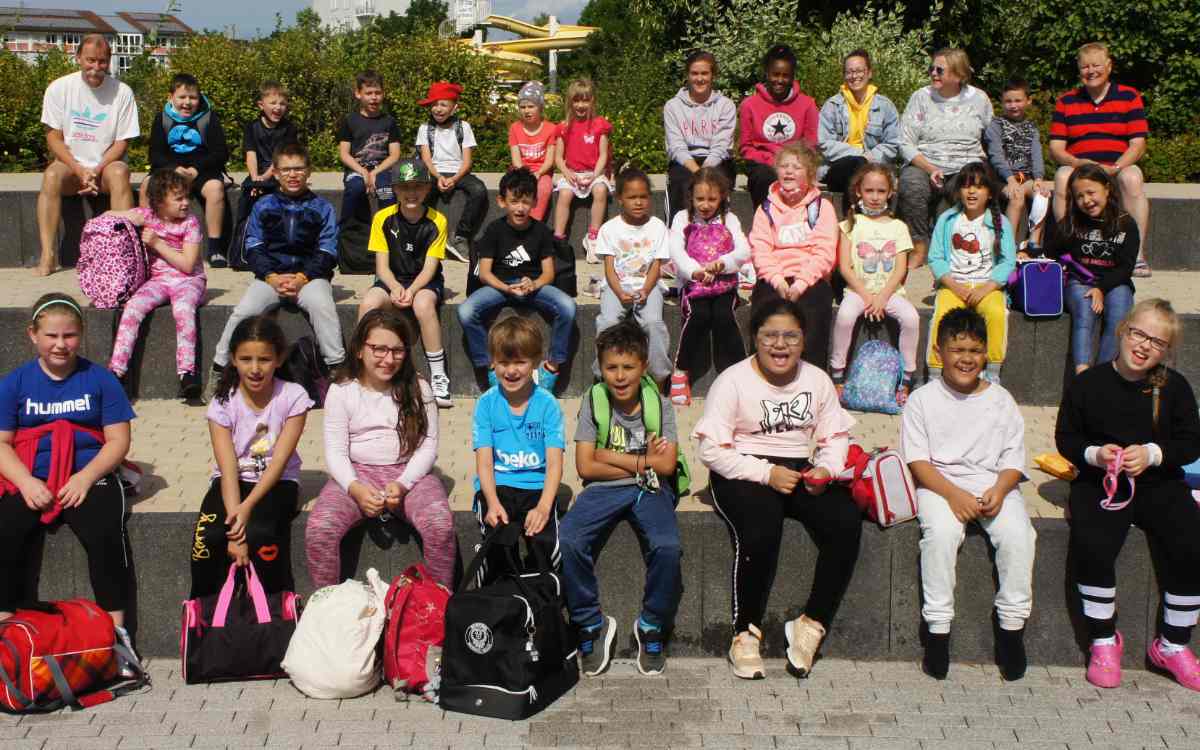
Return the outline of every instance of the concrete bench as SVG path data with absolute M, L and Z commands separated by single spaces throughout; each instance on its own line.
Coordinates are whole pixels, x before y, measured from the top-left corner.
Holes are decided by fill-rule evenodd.
M 920 621 L 919 528 L 914 522 L 884 531 L 864 521 L 861 555 L 853 578 L 822 651 L 825 657 L 871 660 L 915 660 L 921 658 Z M 137 641 L 143 654 L 164 657 L 178 656 L 180 606 L 190 588 L 189 552 L 195 517 L 193 513 L 140 513 L 131 515 L 129 526 L 137 577 Z M 670 649 L 675 656 L 724 656 L 731 638 L 731 547 L 727 529 L 714 512 L 679 513 L 682 540 L 684 592 Z M 1031 663 L 1076 666 L 1083 670 L 1086 640 L 1076 591 L 1068 574 L 1067 523 L 1060 520 L 1034 519 L 1038 537 L 1034 577 L 1034 606 L 1025 637 Z M 994 576 L 989 545 L 979 530 L 970 531 L 959 557 L 956 612 L 952 653 L 956 661 L 992 662 Z M 1125 640 L 1125 665 L 1140 664 L 1159 617 L 1160 603 L 1151 552 L 1142 531 L 1132 531 L 1117 565 L 1119 625 Z M 619 653 L 627 657 L 635 652 L 630 627 L 640 610 L 645 573 L 637 538 L 624 523 L 612 536 L 598 562 L 603 608 L 620 622 Z M 779 566 L 764 625 L 766 653 L 781 658 L 784 648 L 783 623 L 799 615 L 810 590 L 816 558 L 814 545 L 799 523 L 786 523 Z M 40 594 L 44 600 L 91 595 L 85 555 L 68 529 L 47 533 Z M 376 567 L 387 580 L 419 558 L 416 541 L 383 550 L 370 540 L 362 542 L 357 567 L 343 559 L 361 580 L 367 567 Z M 304 554 L 305 513 L 293 522 L 291 559 L 299 593 L 311 594 Z M 460 555 L 470 555 L 480 531 L 472 513 L 455 513 Z M 351 537 L 343 547 L 353 555 L 360 541 Z

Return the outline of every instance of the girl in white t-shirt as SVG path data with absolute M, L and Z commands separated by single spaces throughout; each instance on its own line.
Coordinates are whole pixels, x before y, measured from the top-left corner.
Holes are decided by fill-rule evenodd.
M 846 289 L 835 320 L 830 361 L 831 375 L 841 397 L 848 353 L 855 324 L 861 316 L 879 323 L 886 316 L 894 318 L 900 323 L 900 349 L 903 357 L 904 374 L 896 396 L 897 405 L 903 406 L 908 396 L 916 369 L 916 352 L 919 334 L 919 315 L 904 293 L 908 256 L 913 244 L 906 225 L 893 216 L 889 206 L 896 189 L 896 178 L 892 168 L 878 163 L 867 163 L 852 177 L 849 188 L 853 204 L 842 224 L 838 252 L 839 270 L 846 282 Z
M 215 595 L 223 585 L 231 561 L 242 567 L 252 562 L 267 593 L 294 589 L 290 560 L 290 525 L 297 509 L 301 461 L 296 449 L 313 402 L 302 386 L 275 377 L 286 350 L 286 339 L 276 320 L 267 316 L 254 316 L 241 321 L 233 331 L 230 344 L 231 360 L 222 373 L 207 412 L 215 464 L 210 487 L 203 500 L 196 523 L 191 558 L 192 586 L 190 598 Z
M 987 363 L 984 378 L 999 384 L 1000 370 L 1007 350 L 1007 308 L 1004 288 L 1015 265 L 1014 231 L 1001 211 L 999 200 L 1001 189 L 993 171 L 984 162 L 973 162 L 962 169 L 957 176 L 956 205 L 939 216 L 930 244 L 928 262 L 938 287 L 929 337 L 927 359 L 931 377 L 941 377 L 942 359 L 933 344 L 937 339 L 937 327 L 942 316 L 952 309 L 966 307 L 977 310 L 986 320 L 988 336 Z

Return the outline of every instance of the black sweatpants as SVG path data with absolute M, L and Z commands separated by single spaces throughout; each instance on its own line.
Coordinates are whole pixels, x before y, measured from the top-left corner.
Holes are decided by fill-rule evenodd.
M 860 156 L 848 156 L 831 163 L 824 179 L 825 184 L 829 192 L 846 193 L 851 179 L 858 170 L 867 163 L 867 158 Z
M 828 280 L 820 280 L 805 291 L 798 301 L 805 315 L 803 360 L 817 366 L 824 371 L 828 372 L 830 336 L 833 316 L 833 290 Z M 754 287 L 751 298 L 751 314 L 760 305 L 771 300 L 779 298 L 779 293 L 765 279 L 759 279 Z M 793 279 L 788 279 L 789 285 Z
M 771 184 L 777 180 L 777 173 L 773 166 L 755 162 L 747 162 L 747 188 L 750 194 L 755 209 L 760 206 L 767 198 Z
M 668 167 L 667 176 L 667 189 L 668 201 L 666 209 L 666 221 L 669 227 L 677 212 L 690 208 L 687 204 L 687 191 L 693 177 L 693 173 L 680 163 L 672 161 Z M 732 159 L 727 159 L 716 166 L 728 179 L 731 192 L 735 183 L 736 177 L 736 169 Z
M 462 192 L 466 200 L 456 228 L 450 237 L 462 237 L 472 241 L 483 222 L 488 206 L 488 192 L 483 182 L 475 174 L 468 173 L 461 178 L 450 191 L 443 192 L 439 190 L 435 180 L 426 200 L 426 205 L 435 209 L 439 200 L 449 203 L 455 192 Z M 441 176 L 453 176 L 448 173 Z
M 291 523 L 297 513 L 298 487 L 297 482 L 281 480 L 255 505 L 245 530 L 250 559 L 267 594 L 295 590 L 291 566 Z M 225 519 L 226 515 L 219 478 L 213 479 L 205 496 L 195 525 L 191 555 L 192 584 L 190 599 L 218 594 L 227 577 L 231 560 L 228 554 Z M 253 482 L 239 481 L 242 500 L 256 487 Z
M 89 491 L 81 505 L 63 510 L 59 519 L 71 528 L 87 554 L 89 574 L 96 602 L 105 611 L 124 611 L 129 603 L 132 559 L 125 522 L 127 510 L 124 491 L 118 477 L 110 474 L 97 481 Z M 13 611 L 23 596 L 35 597 L 37 592 L 24 592 L 25 583 L 28 578 L 30 561 L 25 558 L 29 539 L 41 524 L 41 511 L 30 510 L 20 495 L 14 493 L 0 497 L 0 572 L 0 611 Z M 54 571 L 57 567 L 52 563 L 42 569 Z
M 682 323 L 675 363 L 675 369 L 686 371 L 693 382 L 703 376 L 711 365 L 715 365 L 717 374 L 744 358 L 746 354 L 743 339 L 734 314 L 739 300 L 736 288 L 719 295 L 703 297 L 684 297 L 681 304 Z
M 1069 545 L 1091 638 L 1111 637 L 1115 632 L 1115 562 L 1125 541 L 1131 524 L 1136 524 L 1162 546 L 1166 556 L 1166 566 L 1161 584 L 1164 594 L 1162 636 L 1172 643 L 1188 644 L 1200 607 L 1200 511 L 1186 484 L 1179 480 L 1137 484 L 1135 497 L 1129 505 L 1118 511 L 1105 510 L 1098 505 L 1105 496 L 1097 481 L 1078 480 L 1072 484 L 1069 497 L 1071 515 Z M 1126 496 L 1128 485 L 1122 476 L 1118 489 L 1117 500 Z
M 784 518 L 799 520 L 810 532 L 818 547 L 818 557 L 811 591 L 803 613 L 827 628 L 852 576 L 858 555 L 862 528 L 862 514 L 845 487 L 832 483 L 821 496 L 809 496 L 801 483 L 791 495 L 783 495 L 768 486 L 742 480 L 730 480 L 712 471 L 710 476 L 714 505 L 729 529 L 734 552 L 733 573 L 733 616 L 735 633 L 743 632 L 752 624 L 761 629 L 769 596 L 777 570 Z M 808 460 L 762 457 L 769 461 L 799 471 L 809 468 Z
M 542 489 L 522 489 L 505 486 L 497 486 L 497 496 L 508 517 L 510 523 L 522 529 L 521 536 L 526 543 L 528 553 L 521 562 L 527 571 L 538 570 L 538 563 L 533 548 L 537 547 L 554 571 L 561 571 L 562 566 L 559 539 L 559 514 L 556 502 L 543 529 L 532 537 L 525 537 L 523 531 L 526 515 L 538 505 Z M 500 575 L 512 568 L 507 551 L 499 545 L 493 545 L 479 570 L 476 583 L 482 587 L 492 582 Z M 482 536 L 492 529 L 484 521 L 487 511 L 487 502 L 481 489 L 475 493 L 474 506 Z

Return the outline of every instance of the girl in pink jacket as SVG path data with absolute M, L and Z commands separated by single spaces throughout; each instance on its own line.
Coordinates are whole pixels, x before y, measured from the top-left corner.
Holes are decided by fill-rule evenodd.
M 808 333 L 803 359 L 822 369 L 827 368 L 833 297 L 829 279 L 836 262 L 839 232 L 835 210 L 815 186 L 815 177 L 820 158 L 810 146 L 792 142 L 776 153 L 775 163 L 778 179 L 770 188 L 767 199 L 756 210 L 749 238 L 751 258 L 757 277 L 751 300 L 752 311 L 767 301 L 781 297 L 799 303 L 806 313 Z

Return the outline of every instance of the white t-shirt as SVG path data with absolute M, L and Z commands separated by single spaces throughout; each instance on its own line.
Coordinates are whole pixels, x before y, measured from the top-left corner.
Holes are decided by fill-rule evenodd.
M 994 485 L 1001 470 L 1013 469 L 1024 473 L 1026 461 L 1023 418 L 1011 393 L 995 383 L 979 393 L 966 396 L 951 389 L 940 378 L 918 388 L 910 396 L 903 410 L 900 443 L 900 450 L 906 462 L 928 461 L 951 483 L 978 496 Z
M 966 213 L 959 213 L 954 224 L 951 239 L 950 258 L 951 274 L 958 281 L 968 283 L 983 283 L 989 280 L 994 263 L 994 232 L 985 224 L 986 212 L 973 220 L 967 218 Z
M 439 174 L 455 174 L 460 168 L 463 161 L 463 148 L 475 148 L 477 144 L 471 127 L 468 122 L 460 120 L 462 126 L 463 140 L 460 148 L 454 126 L 446 127 L 436 127 L 434 135 L 434 144 L 431 156 L 435 167 Z M 415 146 L 428 146 L 427 123 L 423 123 L 419 126 L 415 142 Z
M 80 71 L 56 79 L 46 89 L 43 100 L 41 122 L 50 128 L 62 131 L 66 145 L 75 159 L 84 166 L 95 167 L 115 141 L 133 139 L 140 135 L 137 105 L 131 87 L 108 75 L 100 86 L 94 89 L 84 81 Z
M 630 225 L 619 215 L 603 224 L 598 235 L 597 256 L 613 256 L 615 271 L 623 289 L 627 292 L 633 292 L 643 287 L 652 262 L 657 259 L 662 261 L 669 260 L 668 231 L 665 223 L 656 216 L 652 216 L 642 225 Z

